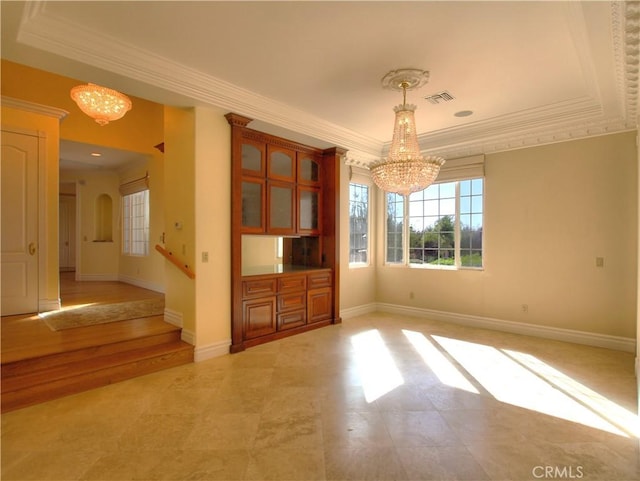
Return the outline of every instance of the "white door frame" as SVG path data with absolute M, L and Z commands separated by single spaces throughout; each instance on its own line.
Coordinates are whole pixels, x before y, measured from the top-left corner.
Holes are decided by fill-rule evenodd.
M 42 297 L 46 292 L 47 242 L 48 236 L 46 230 L 46 199 L 44 194 L 46 186 L 46 132 L 42 131 L 12 127 L 3 125 L 1 130 L 3 132 L 32 137 L 36 139 L 37 143 L 37 157 L 36 161 L 37 177 L 36 207 L 37 225 L 36 242 L 37 270 L 36 274 L 37 295 L 35 309 L 40 312 L 44 306 Z

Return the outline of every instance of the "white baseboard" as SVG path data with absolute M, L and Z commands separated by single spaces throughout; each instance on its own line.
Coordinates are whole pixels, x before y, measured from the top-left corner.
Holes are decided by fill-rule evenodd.
M 350 308 L 342 309 L 340 311 L 340 317 L 343 319 L 347 319 L 359 316 L 368 314 L 377 311 L 377 303 L 370 303 Z
M 194 332 L 190 330 L 182 329 L 181 334 L 181 339 L 182 341 L 192 345 L 195 346 L 196 342 L 196 337 L 195 332 Z
M 194 351 L 194 362 L 200 362 L 205 360 L 214 358 L 229 354 L 229 348 L 231 344 L 231 340 L 226 340 L 207 345 L 209 346 L 196 347 Z
M 57 310 L 61 309 L 61 302 L 60 297 L 56 299 L 38 299 L 38 312 L 45 312 Z
M 164 312 L 164 320 L 169 323 L 180 328 L 183 328 L 183 316 L 181 312 L 170 309 L 165 307 Z
M 553 327 L 529 324 L 484 317 L 421 308 L 417 308 L 385 303 L 377 303 L 378 310 L 385 312 L 428 318 L 434 320 L 453 323 L 473 327 L 482 328 L 513 333 L 586 345 L 601 347 L 619 351 L 636 352 L 636 339 L 628 338 Z
M 75 278 L 79 281 L 118 281 L 119 279 L 118 274 L 80 274 L 77 273 Z
M 120 274 L 118 277 L 119 281 L 140 287 L 157 292 L 161 293 L 165 292 L 164 286 L 159 284 L 129 276 Z

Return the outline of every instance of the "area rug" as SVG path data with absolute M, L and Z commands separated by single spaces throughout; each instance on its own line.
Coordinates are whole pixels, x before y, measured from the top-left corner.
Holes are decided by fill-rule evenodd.
M 47 312 L 40 315 L 49 328 L 55 331 L 133 319 L 164 314 L 164 298 L 160 297 L 109 304 L 99 304 L 80 307 L 76 309 L 71 309 Z

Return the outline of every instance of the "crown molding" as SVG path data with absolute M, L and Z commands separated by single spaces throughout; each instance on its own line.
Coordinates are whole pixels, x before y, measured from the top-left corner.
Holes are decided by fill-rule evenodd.
M 55 118 L 61 121 L 67 116 L 69 112 L 65 110 L 28 101 L 5 96 L 1 96 L 0 101 L 1 105 L 4 107 L 12 108 L 46 116 Z
M 49 14 L 40 2 L 29 2 L 30 8 L 25 9 L 17 40 L 21 43 L 102 69 L 106 70 L 186 96 L 192 99 L 323 140 L 364 153 L 368 156 L 379 155 L 383 143 L 373 138 L 347 129 L 285 104 L 247 90 L 164 57 L 121 41 L 115 37 L 100 34 L 83 26 Z
M 591 56 L 585 46 L 590 39 L 587 25 L 588 13 L 580 2 L 571 2 L 566 9 L 567 20 L 585 76 L 587 95 L 551 105 L 419 135 L 419 141 L 424 153 L 451 158 L 502 151 L 636 129 L 640 113 L 638 93 L 638 75 L 640 36 L 640 2 L 612 1 L 610 5 L 611 44 L 614 52 L 615 72 L 615 86 L 604 91 Z M 385 154 L 390 144 L 326 121 L 316 116 L 237 86 L 161 56 L 52 15 L 47 10 L 45 1 L 26 2 L 18 35 L 19 42 L 182 95 L 202 103 L 211 105 L 349 149 L 347 163 L 365 167 Z

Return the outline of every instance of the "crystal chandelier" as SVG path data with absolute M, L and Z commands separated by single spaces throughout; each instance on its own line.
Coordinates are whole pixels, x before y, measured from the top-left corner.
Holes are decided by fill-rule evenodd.
M 406 91 L 422 87 L 428 80 L 429 72 L 416 69 L 402 69 L 389 72 L 382 80 L 383 88 L 403 91 L 403 104 L 394 107 L 395 114 L 395 123 L 391 146 L 386 158 L 372 165 L 370 169 L 375 184 L 384 191 L 404 195 L 423 190 L 433 183 L 445 161 L 442 157 L 421 155 L 418 142 L 414 114 L 416 106 L 411 104 L 406 105 Z
M 131 100 L 125 95 L 117 91 L 94 84 L 90 83 L 86 85 L 80 85 L 72 88 L 70 93 L 71 97 L 82 111 L 90 117 L 94 119 L 99 125 L 103 126 L 112 121 L 120 119 L 131 109 L 132 105 Z

